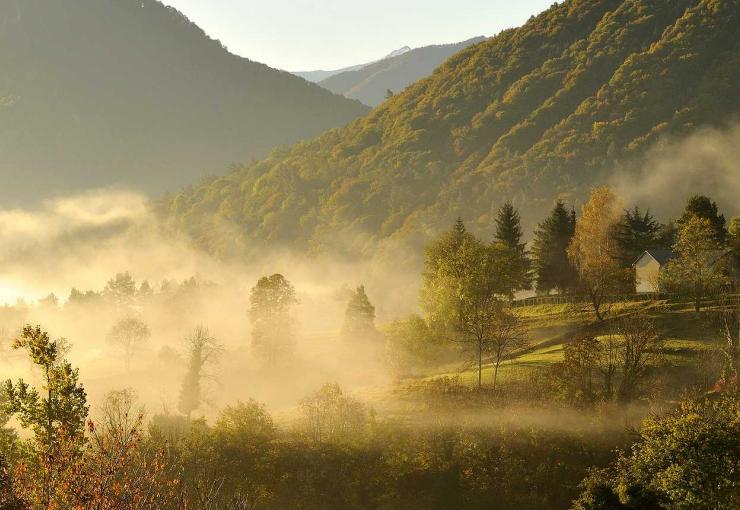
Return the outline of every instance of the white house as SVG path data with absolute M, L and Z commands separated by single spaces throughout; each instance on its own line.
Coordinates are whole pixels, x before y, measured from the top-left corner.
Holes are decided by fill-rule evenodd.
M 633 265 L 635 269 L 636 285 L 636 293 L 655 293 L 660 292 L 658 285 L 658 276 L 661 269 L 672 259 L 677 256 L 672 251 L 664 249 L 651 249 L 644 252 Z M 724 250 L 715 250 L 707 253 L 707 261 L 708 265 L 722 264 L 721 269 L 727 276 L 736 282 L 740 281 L 740 259 L 733 255 L 732 250 L 726 249 Z
M 636 293 L 654 293 L 659 292 L 658 283 L 658 276 L 661 269 L 668 262 L 676 256 L 672 251 L 663 249 L 651 249 L 646 251 L 637 259 L 633 265 L 635 269 L 636 283 Z

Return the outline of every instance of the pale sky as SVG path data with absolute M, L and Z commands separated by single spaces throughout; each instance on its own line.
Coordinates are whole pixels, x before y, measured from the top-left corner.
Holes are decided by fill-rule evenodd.
M 377 0 L 370 1 L 342 0 L 164 0 L 165 4 L 174 6 L 214 38 L 218 39 L 234 53 L 276 68 L 293 71 L 339 68 L 375 60 L 398 48 L 408 45 L 413 48 L 426 45 L 456 42 L 480 35 L 492 36 L 504 29 L 521 25 L 533 14 L 541 12 L 552 4 L 553 0 Z

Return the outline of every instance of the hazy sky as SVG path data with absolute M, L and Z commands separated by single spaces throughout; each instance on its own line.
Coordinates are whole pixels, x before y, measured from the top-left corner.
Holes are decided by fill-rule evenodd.
M 542 11 L 552 4 L 553 0 L 376 0 L 358 2 L 354 0 L 164 0 L 165 4 L 174 6 L 213 37 L 225 44 L 232 52 L 274 67 L 292 71 L 339 68 L 373 60 L 405 45 L 416 47 L 432 44 L 456 42 L 480 35 L 491 36 L 506 28 L 520 25 L 531 15 Z

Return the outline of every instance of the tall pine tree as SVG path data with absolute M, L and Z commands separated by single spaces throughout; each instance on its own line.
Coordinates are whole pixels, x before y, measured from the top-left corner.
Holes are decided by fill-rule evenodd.
M 534 267 L 536 287 L 539 292 L 548 292 L 554 289 L 561 293 L 566 293 L 576 287 L 578 279 L 577 274 L 568 258 L 567 249 L 575 231 L 575 211 L 567 212 L 563 202 L 559 200 L 548 218 L 539 224 L 535 234 L 533 245 Z
M 511 202 L 507 201 L 499 210 L 495 220 L 496 224 L 495 243 L 504 248 L 509 252 L 510 270 L 517 287 L 513 290 L 519 290 L 531 288 L 530 270 L 531 265 L 526 252 L 526 244 L 522 242 L 522 232 L 520 219 L 520 215 Z

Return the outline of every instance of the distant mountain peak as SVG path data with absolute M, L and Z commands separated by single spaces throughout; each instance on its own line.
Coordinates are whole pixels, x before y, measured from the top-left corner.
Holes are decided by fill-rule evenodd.
M 412 48 L 408 46 L 404 46 L 394 51 L 393 51 L 387 55 L 381 60 L 383 60 L 399 56 L 412 50 Z

